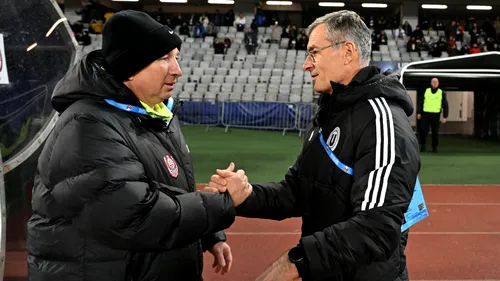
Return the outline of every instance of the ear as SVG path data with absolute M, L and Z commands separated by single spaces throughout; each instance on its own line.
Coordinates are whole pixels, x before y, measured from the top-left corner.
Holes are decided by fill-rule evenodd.
M 358 55 L 358 51 L 356 47 L 353 42 L 348 41 L 343 45 L 344 51 L 344 56 L 343 61 L 344 59 L 344 65 L 347 65 L 354 61 Z

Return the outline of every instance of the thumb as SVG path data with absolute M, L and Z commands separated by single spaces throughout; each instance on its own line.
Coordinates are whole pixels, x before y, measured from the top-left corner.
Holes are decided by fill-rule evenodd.
M 233 172 L 235 167 L 235 164 L 232 162 L 231 162 L 227 169 L 225 169 L 231 172 Z
M 224 178 L 230 177 L 233 173 L 232 171 L 227 170 L 223 170 L 217 169 L 216 172 L 218 175 Z

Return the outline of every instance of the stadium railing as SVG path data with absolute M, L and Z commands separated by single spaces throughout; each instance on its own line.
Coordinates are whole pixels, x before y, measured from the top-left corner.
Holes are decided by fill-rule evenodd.
M 279 130 L 283 132 L 283 136 L 288 131 L 298 131 L 300 136 L 306 130 L 307 126 L 314 116 L 318 109 L 318 105 L 313 103 L 302 103 L 259 101 L 222 101 L 207 100 L 203 101 L 185 101 L 183 106 L 176 113 L 182 125 L 202 125 L 208 128 L 212 126 L 220 126 L 225 127 L 226 133 L 230 127 L 241 128 L 271 130 Z

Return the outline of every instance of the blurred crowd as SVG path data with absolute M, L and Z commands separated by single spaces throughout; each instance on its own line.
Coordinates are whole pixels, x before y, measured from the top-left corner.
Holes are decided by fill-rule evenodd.
M 487 19 L 479 25 L 474 17 L 463 20 L 456 18 L 445 24 L 439 20 L 432 21 L 425 19 L 419 22 L 414 28 L 406 21 L 395 29 L 390 29 L 395 39 L 408 39 L 406 46 L 408 52 L 427 52 L 433 57 L 441 57 L 445 51 L 449 56 L 453 56 L 478 53 L 492 51 L 500 51 L 499 44 L 500 34 L 500 16 L 494 22 Z M 373 49 L 377 50 L 380 45 L 387 45 L 387 26 L 383 19 L 374 25 L 373 42 Z

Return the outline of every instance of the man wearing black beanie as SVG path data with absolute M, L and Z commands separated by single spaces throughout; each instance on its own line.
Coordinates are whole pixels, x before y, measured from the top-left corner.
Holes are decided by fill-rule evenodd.
M 104 26 L 102 50 L 93 51 L 72 67 L 57 85 L 52 96 L 52 105 L 60 116 L 40 155 L 32 198 L 33 214 L 27 224 L 28 275 L 30 281 L 66 280 L 71 281 L 126 281 L 202 280 L 203 251 L 208 250 L 213 254 L 216 271 L 226 272 L 231 268 L 232 256 L 224 232 L 235 220 L 235 208 L 251 194 L 251 185 L 236 189 L 229 186 L 227 193 L 196 192 L 192 161 L 178 121 L 174 116 L 177 104 L 171 96 L 177 79 L 182 74 L 177 60 L 182 40 L 168 27 L 160 24 L 143 12 L 123 11 L 112 16 Z M 248 181 L 243 170 L 237 172 L 242 181 Z

